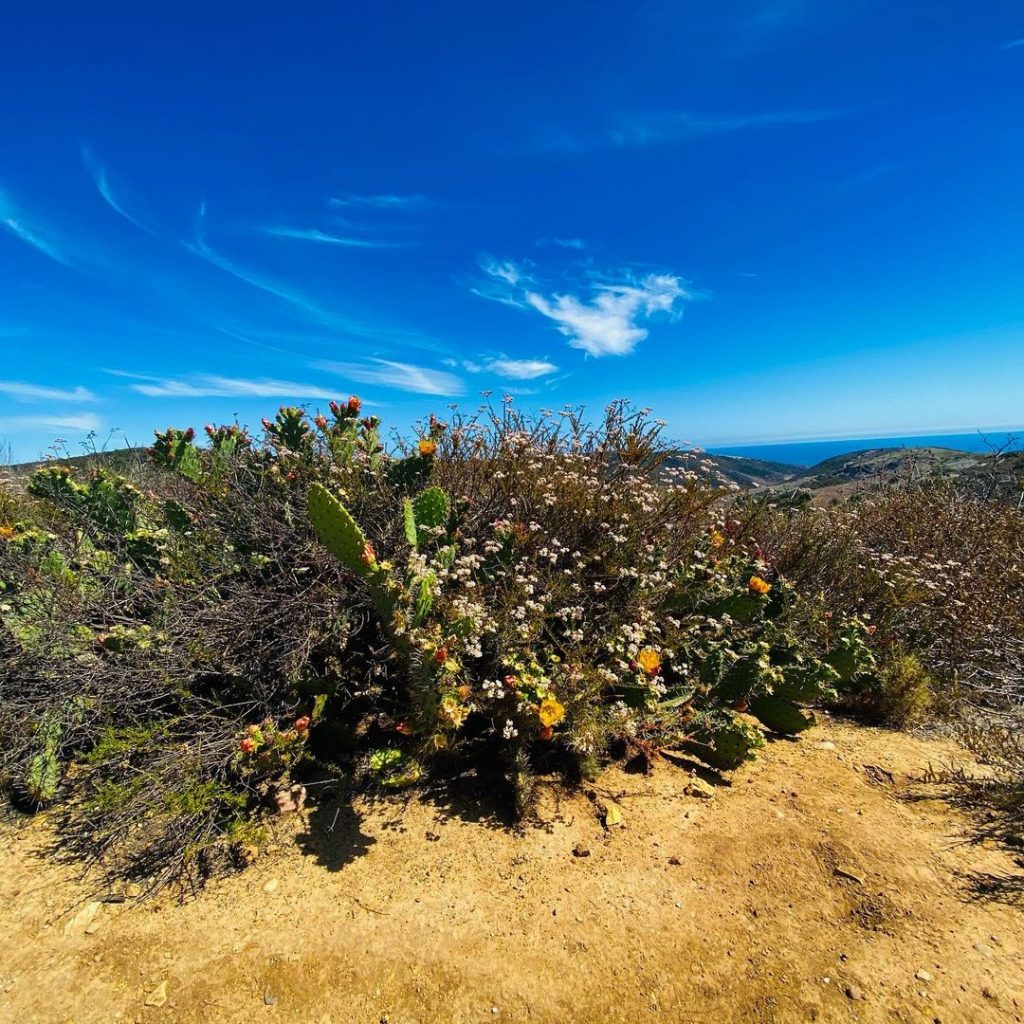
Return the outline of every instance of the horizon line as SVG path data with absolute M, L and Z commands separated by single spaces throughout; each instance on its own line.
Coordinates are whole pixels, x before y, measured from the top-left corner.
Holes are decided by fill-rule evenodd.
M 1024 424 L 1014 425 L 987 425 L 979 427 L 966 427 L 930 428 L 917 433 L 901 432 L 889 432 L 873 434 L 867 434 L 856 432 L 824 437 L 816 435 L 735 441 L 712 441 L 699 446 L 709 451 L 713 448 L 734 447 L 758 447 L 785 444 L 799 444 L 830 443 L 842 441 L 871 440 L 893 440 L 903 438 L 922 438 L 952 436 L 982 435 L 987 432 L 1008 433 L 1020 432 L 1024 441 Z

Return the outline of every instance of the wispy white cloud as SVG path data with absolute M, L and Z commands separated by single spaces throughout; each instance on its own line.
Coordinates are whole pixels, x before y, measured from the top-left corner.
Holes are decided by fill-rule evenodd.
M 324 361 L 313 364 L 316 368 L 337 374 L 360 383 L 374 384 L 393 389 L 420 394 L 447 396 L 457 396 L 464 393 L 464 382 L 457 376 L 448 372 L 397 361 L 374 358 L 370 363 L 359 363 Z
M 751 114 L 701 114 L 685 111 L 656 111 L 617 115 L 605 129 L 591 132 L 560 129 L 549 132 L 539 140 L 541 149 L 571 152 L 584 152 L 605 148 L 630 148 L 665 144 L 713 135 L 776 127 L 820 123 L 842 115 L 833 109 L 773 111 Z
M 38 416 L 28 415 L 8 417 L 0 417 L 0 432 L 11 433 L 36 432 L 46 430 L 84 432 L 100 431 L 101 422 L 95 414 L 87 413 L 78 415 L 50 415 Z
M 1024 47 L 1024 37 L 1007 42 L 1000 47 L 1001 50 L 1008 50 L 1020 47 Z
M 90 402 L 96 400 L 96 396 L 84 386 L 77 386 L 71 389 L 65 389 L 25 382 L 0 380 L 0 394 L 21 402 L 44 401 L 79 402 Z
M 669 274 L 648 274 L 640 278 L 628 277 L 621 281 L 602 281 L 592 286 L 593 297 L 582 298 L 568 293 L 544 294 L 532 287 L 522 286 L 521 299 L 512 304 L 532 308 L 555 323 L 559 332 L 568 338 L 570 346 L 582 350 L 595 357 L 629 354 L 650 332 L 639 323 L 661 313 L 674 320 L 680 316 L 683 303 L 695 297 L 677 276 Z
M 126 209 L 116 197 L 111 186 L 107 169 L 88 147 L 82 146 L 81 151 L 82 161 L 94 182 L 99 193 L 104 200 L 115 212 L 135 226 L 150 234 L 150 230 L 131 214 Z
M 147 397 L 170 398 L 256 397 L 330 399 L 339 397 L 337 391 L 319 385 L 272 378 L 233 378 L 210 374 L 197 374 L 182 378 L 165 378 L 127 373 L 120 371 L 107 371 L 116 375 L 134 379 L 135 383 L 128 385 L 132 390 Z
M 470 284 L 470 291 L 480 297 L 507 305 L 520 308 L 524 306 L 521 284 L 531 280 L 530 276 L 522 266 L 510 260 L 497 260 L 490 257 L 482 257 L 479 266 L 486 276 Z
M 364 248 L 391 248 L 400 247 L 409 243 L 332 235 L 317 229 L 305 229 L 282 226 L 273 226 L 258 229 L 263 233 L 271 236 L 326 244 L 345 247 Z
M 306 317 L 320 323 L 359 333 L 364 333 L 361 327 L 351 323 L 324 309 L 290 286 L 271 277 L 254 272 L 233 262 L 211 247 L 206 240 L 205 227 L 206 208 L 203 202 L 199 210 L 194 241 L 182 243 L 187 250 L 228 274 L 252 286 L 283 301 L 298 310 Z
M 328 205 L 335 208 L 352 207 L 367 207 L 386 210 L 407 210 L 424 209 L 435 205 L 434 201 L 422 194 L 387 194 L 367 195 L 348 194 L 340 196 L 328 198 Z
M 530 380 L 554 374 L 559 370 L 558 366 L 546 360 L 540 359 L 513 359 L 502 356 L 480 360 L 465 360 L 459 363 L 455 360 L 445 361 L 449 365 L 454 366 L 461 365 L 466 371 L 474 374 L 489 373 L 511 380 Z
M 0 189 L 0 224 L 12 234 L 56 262 L 69 266 L 71 262 L 59 246 L 46 237 L 46 233 L 28 220 L 24 214 L 4 192 Z
M 542 238 L 537 240 L 533 243 L 538 247 L 542 247 L 551 245 L 566 249 L 577 250 L 584 250 L 586 247 L 586 242 L 578 238 Z

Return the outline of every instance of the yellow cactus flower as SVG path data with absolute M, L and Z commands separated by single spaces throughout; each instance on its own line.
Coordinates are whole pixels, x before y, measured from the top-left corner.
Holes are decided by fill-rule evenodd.
M 436 453 L 437 443 L 431 439 L 421 439 L 418 443 L 418 451 L 421 456 L 432 456 Z
M 772 585 L 762 578 L 755 575 L 750 578 L 748 585 L 751 592 L 761 595 L 765 595 L 772 589 Z
M 638 664 L 643 671 L 650 675 L 657 673 L 661 666 L 661 658 L 659 653 L 652 648 L 647 647 L 641 650 L 638 654 L 636 659 Z
M 439 712 L 439 717 L 444 721 L 455 728 L 460 728 L 463 723 L 468 716 L 470 709 L 452 697 L 445 697 L 441 702 Z
M 717 530 L 714 530 L 710 536 L 710 542 L 713 548 L 720 548 L 725 542 L 726 538 L 724 534 Z
M 5 525 L 0 527 L 0 539 L 7 540 L 11 539 L 14 535 L 14 528 L 10 526 Z
M 538 709 L 538 714 L 541 724 L 546 727 L 551 727 L 561 722 L 565 715 L 565 709 L 558 700 L 553 697 L 547 697 L 541 703 Z

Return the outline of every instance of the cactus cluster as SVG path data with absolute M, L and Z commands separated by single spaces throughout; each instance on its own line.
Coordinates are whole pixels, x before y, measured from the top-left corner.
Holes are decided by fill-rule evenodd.
M 128 534 L 139 527 L 139 509 L 142 499 L 141 493 L 123 478 L 100 468 L 94 470 L 85 483 L 79 483 L 74 477 L 73 471 L 68 466 L 46 466 L 34 471 L 27 487 L 29 493 L 49 501 L 58 506 L 77 511 L 98 529 L 113 533 Z

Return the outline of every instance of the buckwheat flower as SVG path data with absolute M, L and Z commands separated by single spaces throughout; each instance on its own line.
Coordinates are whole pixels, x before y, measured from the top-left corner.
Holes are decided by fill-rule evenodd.
M 512 720 L 506 720 L 502 734 L 503 738 L 507 741 L 512 739 L 518 736 L 518 730 L 516 729 Z

